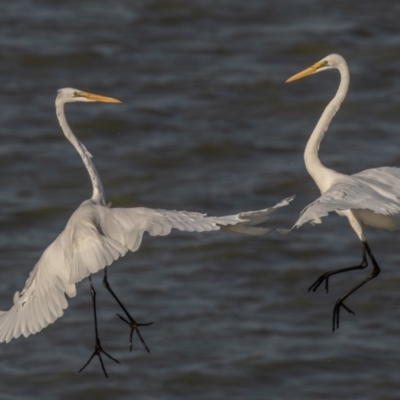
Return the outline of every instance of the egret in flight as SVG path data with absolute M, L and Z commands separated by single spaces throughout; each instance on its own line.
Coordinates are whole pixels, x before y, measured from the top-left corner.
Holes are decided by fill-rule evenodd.
M 92 94 L 71 88 L 59 89 L 55 103 L 57 117 L 64 134 L 79 154 L 89 174 L 93 188 L 93 193 L 90 199 L 83 202 L 70 218 L 65 228 L 43 253 L 30 274 L 22 291 L 14 294 L 12 307 L 7 311 L 0 311 L 0 342 L 8 342 L 12 339 L 37 333 L 63 315 L 63 310 L 67 308 L 66 295 L 72 297 L 76 295 L 76 283 L 87 277 L 90 281 L 95 323 L 95 350 L 80 372 L 85 368 L 96 354 L 99 358 L 103 371 L 107 377 L 101 353 L 118 362 L 102 349 L 98 334 L 95 295 L 96 295 L 90 276 L 104 268 L 103 283 L 122 309 L 126 318 L 118 316 L 130 326 L 130 349 L 132 349 L 132 336 L 135 331 L 148 352 L 150 352 L 140 333 L 139 327 L 151 324 L 139 324 L 131 316 L 110 287 L 107 278 L 107 267 L 120 257 L 124 256 L 129 250 L 133 252 L 139 249 L 145 231 L 152 236 L 164 236 L 169 234 L 173 228 L 181 231 L 200 232 L 224 229 L 254 235 L 266 233 L 269 229 L 252 226 L 266 221 L 268 215 L 277 208 L 287 205 L 292 198 L 285 199 L 273 207 L 258 211 L 220 217 L 208 217 L 204 214 L 193 212 L 152 209 L 142 207 L 132 208 L 111 208 L 107 205 L 103 186 L 90 154 L 86 148 L 73 133 L 67 122 L 64 112 L 64 104 L 71 102 L 97 102 L 120 103 L 117 99 Z
M 366 240 L 364 233 L 364 225 L 375 227 L 392 231 L 400 229 L 400 169 L 393 167 L 385 167 L 368 169 L 350 176 L 335 171 L 324 166 L 318 156 L 319 146 L 329 125 L 344 99 L 349 86 L 349 73 L 346 61 L 340 55 L 332 54 L 290 78 L 285 82 L 290 82 L 313 74 L 331 69 L 337 69 L 340 74 L 340 82 L 337 93 L 325 109 L 309 139 L 305 149 L 304 156 L 306 168 L 321 192 L 321 196 L 303 210 L 294 227 L 299 227 L 308 221 L 313 224 L 321 222 L 321 218 L 334 211 L 341 216 L 345 216 L 361 242 L 362 254 L 362 262 L 356 266 L 329 271 L 322 275 L 313 283 L 309 289 L 315 291 L 324 281 L 326 290 L 328 291 L 329 278 L 333 275 L 354 270 L 365 269 L 368 265 L 368 256 L 373 266 L 372 272 L 348 292 L 337 300 L 333 312 L 333 331 L 339 327 L 339 315 L 341 307 L 354 315 L 353 311 L 344 304 L 345 300 L 353 293 L 379 274 L 380 268 Z

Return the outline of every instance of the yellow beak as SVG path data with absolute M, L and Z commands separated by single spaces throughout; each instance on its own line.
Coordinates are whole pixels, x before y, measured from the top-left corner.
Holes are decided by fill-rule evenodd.
M 89 100 L 98 102 L 117 103 L 121 103 L 121 101 L 117 99 L 94 94 L 85 92 L 79 92 L 79 96 L 81 96 L 86 98 Z
M 319 62 L 310 67 L 294 75 L 285 81 L 287 83 L 303 78 L 316 72 L 319 68 L 323 66 L 323 64 Z

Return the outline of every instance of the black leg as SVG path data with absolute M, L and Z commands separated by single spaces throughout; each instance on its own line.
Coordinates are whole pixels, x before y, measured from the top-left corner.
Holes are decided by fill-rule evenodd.
M 309 288 L 308 291 L 312 291 L 315 292 L 320 285 L 325 281 L 325 286 L 326 292 L 330 291 L 328 286 L 330 276 L 341 273 L 354 270 L 365 269 L 368 265 L 366 253 L 370 254 L 370 250 L 368 246 L 367 242 L 361 242 L 362 246 L 362 262 L 357 266 L 345 268 L 329 271 L 320 276 Z
M 363 247 L 366 251 L 372 262 L 374 268 L 370 275 L 369 275 L 361 282 L 353 288 L 347 293 L 338 299 L 335 305 L 333 312 L 333 331 L 339 328 L 339 317 L 340 307 L 346 308 L 346 310 L 354 315 L 354 314 L 343 302 L 352 294 L 361 287 L 374 278 L 380 273 L 380 268 L 373 255 L 371 251 L 367 242 L 362 242 Z
M 96 303 L 96 293 L 92 283 L 91 276 L 89 276 L 89 279 L 91 287 L 91 293 L 93 305 L 94 314 L 95 330 L 96 342 L 94 351 L 88 360 L 85 364 L 79 371 L 79 373 L 85 369 L 86 367 L 91 361 L 96 354 L 99 358 L 101 365 L 101 366 L 106 377 L 108 380 L 108 375 L 107 375 L 101 355 L 101 353 L 105 354 L 108 357 L 114 361 L 118 363 L 120 363 L 119 361 L 115 359 L 103 350 L 101 346 L 100 341 L 98 334 L 97 320 Z
M 135 330 L 140 340 L 148 353 L 151 353 L 143 338 L 139 330 L 139 327 L 144 326 L 148 326 L 153 324 L 153 322 L 149 323 L 144 323 L 140 324 L 135 321 L 130 315 L 124 306 L 115 294 L 111 288 L 108 281 L 107 276 L 107 268 L 105 268 L 104 273 L 103 284 L 105 287 L 111 294 L 117 302 L 124 312 L 128 319 L 123 318 L 121 315 L 117 314 L 119 318 L 125 322 L 130 328 L 130 351 L 132 351 L 132 337 Z

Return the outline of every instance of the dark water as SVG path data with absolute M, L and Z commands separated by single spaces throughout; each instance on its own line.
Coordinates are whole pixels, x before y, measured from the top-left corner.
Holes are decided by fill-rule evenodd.
M 307 139 L 326 103 L 334 95 L 339 75 L 331 71 L 286 86 L 284 79 L 333 52 L 341 53 L 349 62 L 352 80 L 349 94 L 320 148 L 324 164 L 347 174 L 382 165 L 399 166 L 400 32 L 398 22 L 400 3 L 393 1 L 247 1 L 167 0 L 149 1 L 109 0 L 83 1 L 17 0 L 0 4 L 1 141 L 0 152 L 0 309 L 9 309 L 14 291 L 21 289 L 31 269 L 47 245 L 61 231 L 74 209 L 91 195 L 90 182 L 80 158 L 61 133 L 53 108 L 57 88 L 69 86 L 122 99 L 123 105 L 77 104 L 67 106 L 67 117 L 77 135 L 92 153 L 113 206 L 142 206 L 203 211 L 215 216 L 266 207 L 294 193 L 297 201 L 275 220 L 277 225 L 291 226 L 302 207 L 319 194 L 303 165 L 302 153 Z M 105 360 L 111 379 L 106 382 L 96 360 L 81 374 L 76 374 L 92 351 L 94 343 L 91 304 L 87 280 L 81 283 L 63 318 L 36 335 L 0 345 L 1 397 L 5 399 L 282 399 L 398 399 L 400 352 L 398 234 L 367 230 L 367 238 L 382 267 L 381 276 L 351 298 L 347 304 L 357 312 L 355 317 L 343 313 L 339 331 L 331 333 L 331 314 L 335 300 L 368 273 L 364 271 L 332 278 L 330 293 L 307 294 L 307 288 L 323 271 L 357 264 L 360 260 L 359 242 L 345 220 L 333 215 L 317 227 L 307 226 L 284 237 L 277 234 L 256 238 L 225 234 L 204 235 L 176 233 L 160 238 L 146 237 L 140 250 L 115 263 L 110 270 L 110 281 L 138 321 L 155 321 L 155 325 L 141 330 L 153 353 L 147 355 L 136 337 L 132 354 L 128 352 L 128 329 L 114 316 L 119 309 L 97 279 L 101 339 L 105 349 L 122 362 L 121 366 Z

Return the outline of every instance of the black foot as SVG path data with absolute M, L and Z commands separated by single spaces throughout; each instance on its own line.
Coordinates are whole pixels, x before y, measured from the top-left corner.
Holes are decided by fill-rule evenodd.
M 353 267 L 345 268 L 334 270 L 329 271 L 323 274 L 309 287 L 308 291 L 312 291 L 315 292 L 320 285 L 325 281 L 325 287 L 327 294 L 329 291 L 329 280 L 330 276 L 350 271 L 355 270 L 364 269 L 368 266 L 367 255 L 366 257 L 367 251 L 373 261 L 374 265 L 374 269 L 376 263 L 368 246 L 367 242 L 362 242 L 362 262 L 358 265 Z
M 129 321 L 127 320 L 119 314 L 115 314 L 130 327 L 130 351 L 132 351 L 132 337 L 135 330 L 140 340 L 148 353 L 150 353 L 150 351 L 143 338 L 139 330 L 139 327 L 152 325 L 153 323 L 154 322 L 149 323 L 145 323 L 141 324 L 137 323 L 134 319 L 127 314 L 127 316 L 129 319 Z
M 339 321 L 340 307 L 342 307 L 349 313 L 355 315 L 355 313 L 343 303 L 344 299 L 340 298 L 342 299 L 338 299 L 335 305 L 333 312 L 333 327 L 332 332 L 336 331 L 334 330 L 339 328 Z
M 314 293 L 317 289 L 324 281 L 325 279 L 325 285 L 326 293 L 330 292 L 329 291 L 329 278 L 331 274 L 332 273 L 328 272 L 322 275 L 309 287 L 308 292 L 309 292 L 312 290 Z
M 120 362 L 111 356 L 106 352 L 102 349 L 100 342 L 100 341 L 97 337 L 96 342 L 95 349 L 88 361 L 85 364 L 78 372 L 79 373 L 84 370 L 94 357 L 96 355 L 98 356 L 104 373 L 106 378 L 108 379 L 108 375 L 107 375 L 101 355 L 102 352 L 104 354 L 112 360 L 120 364 Z

